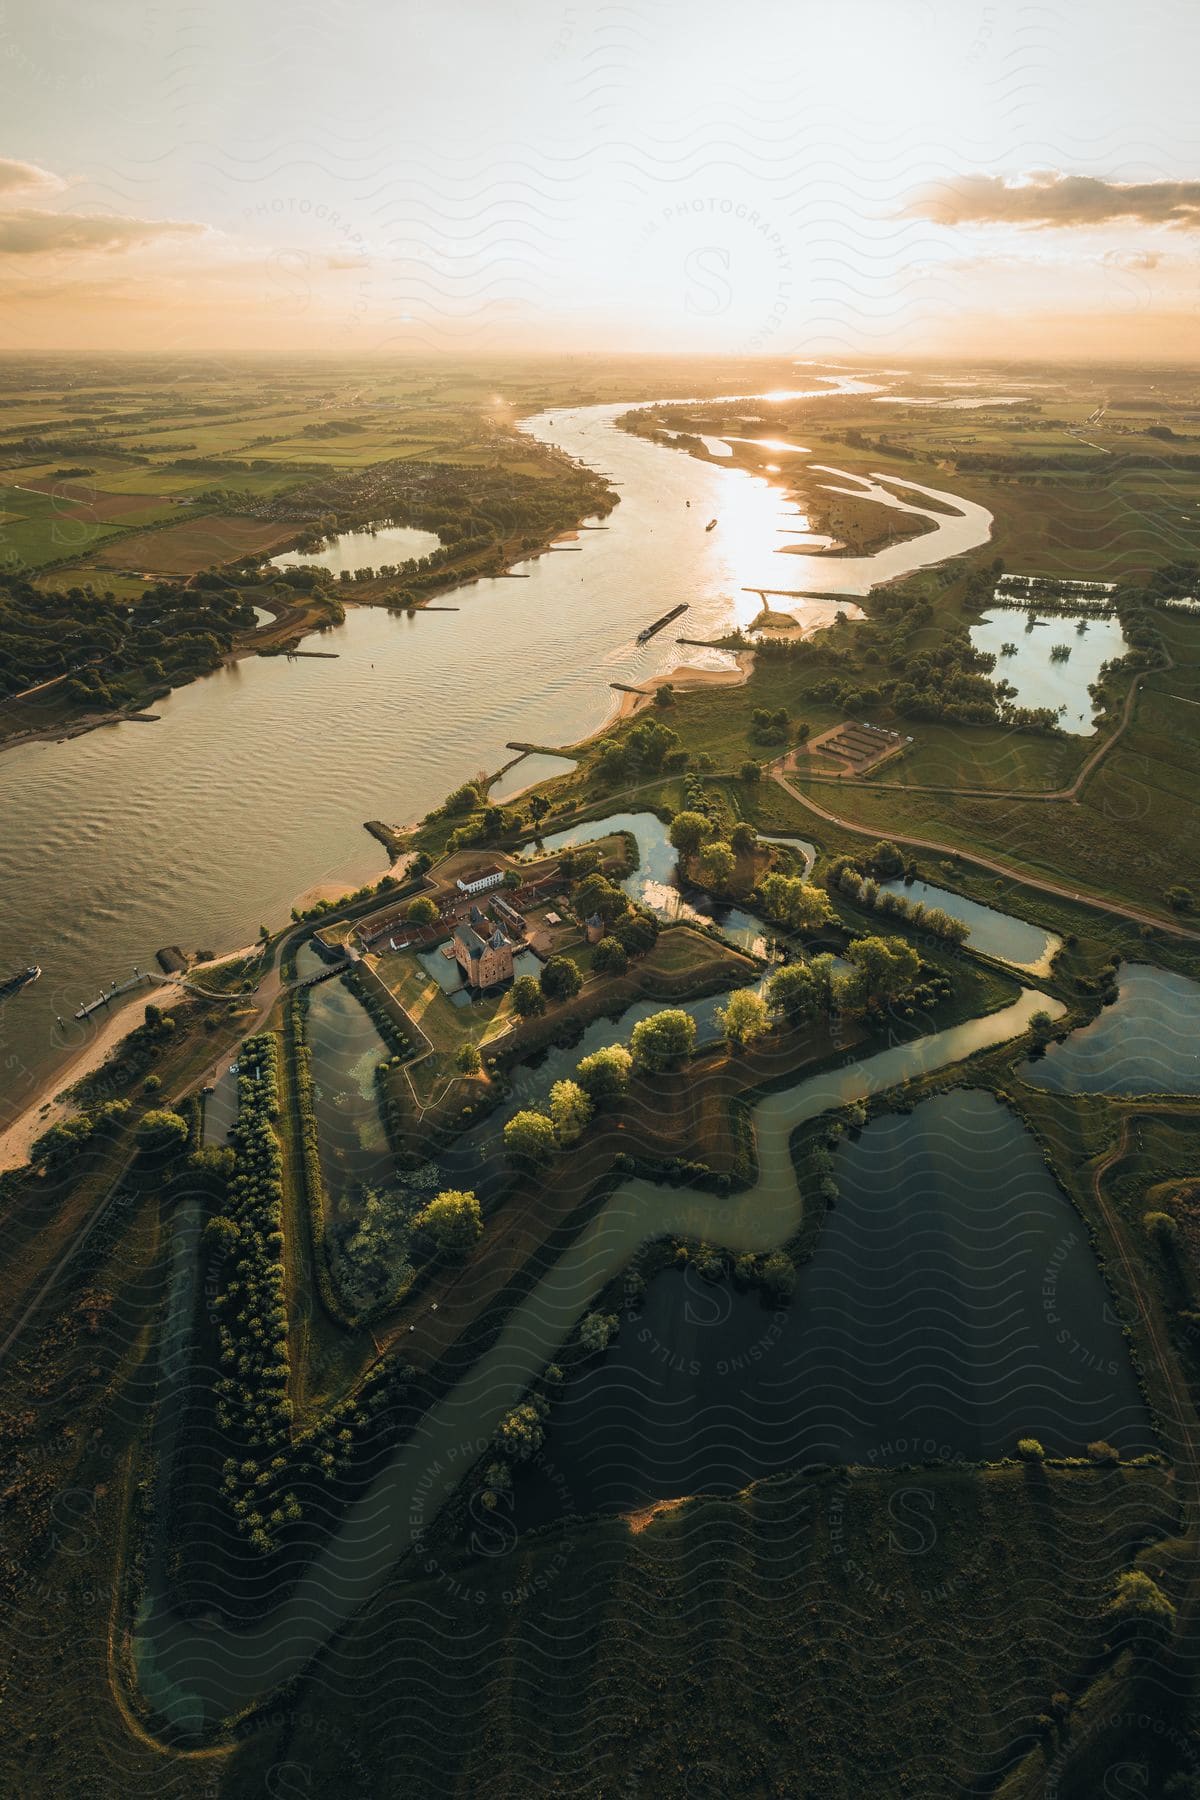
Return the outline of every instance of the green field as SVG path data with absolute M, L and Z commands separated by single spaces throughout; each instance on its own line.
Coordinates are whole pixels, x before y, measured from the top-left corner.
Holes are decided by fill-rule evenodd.
M 620 1791 L 635 1770 L 641 1791 L 670 1796 L 786 1793 L 840 1800 L 876 1793 L 948 1800 L 1004 1768 L 1013 1744 L 1060 1708 L 1046 1741 L 1055 1745 L 1104 1637 L 1099 1617 L 1110 1580 L 1147 1542 L 1172 1532 L 1176 1511 L 1164 1473 L 942 1469 L 883 1474 L 866 1470 L 777 1478 L 729 1500 L 697 1499 L 635 1534 L 622 1519 L 552 1530 L 497 1555 L 468 1557 L 454 1541 L 426 1549 L 427 1572 L 404 1568 L 316 1664 L 283 1724 L 233 1757 L 222 1794 L 255 1795 L 271 1762 L 294 1756 L 327 1788 L 344 1776 L 347 1740 L 381 1781 L 420 1796 Z M 919 1516 L 926 1529 L 915 1542 L 904 1526 Z

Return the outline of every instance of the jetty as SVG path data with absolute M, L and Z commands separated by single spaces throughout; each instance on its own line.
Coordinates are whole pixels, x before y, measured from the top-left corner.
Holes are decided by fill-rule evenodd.
M 641 643 L 649 640 L 673 621 L 689 609 L 688 603 L 681 603 L 648 626 L 642 629 L 637 635 L 637 642 Z
M 111 1004 L 113 1000 L 136 988 L 148 984 L 152 978 L 148 973 L 135 969 L 134 974 L 121 983 L 114 982 L 107 991 L 103 992 L 93 1001 L 82 1004 L 73 1015 L 77 1021 L 84 1020 L 98 1010 Z

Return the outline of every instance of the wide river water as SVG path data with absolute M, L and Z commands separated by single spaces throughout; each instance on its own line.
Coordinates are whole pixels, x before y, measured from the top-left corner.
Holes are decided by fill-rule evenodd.
M 802 521 L 793 502 L 768 481 L 642 441 L 615 427 L 625 404 L 559 410 L 527 420 L 524 429 L 611 476 L 622 499 L 601 530 L 581 532 L 573 548 L 519 566 L 529 578 L 480 582 L 439 599 L 456 610 L 395 617 L 379 609 L 352 609 L 344 626 L 317 641 L 338 659 L 249 658 L 182 689 L 160 704 L 158 724 L 128 723 L 63 742 L 23 745 L 0 755 L 0 975 L 36 958 L 45 977 L 0 1003 L 1 1128 L 87 1029 L 70 1019 L 77 1005 L 167 944 L 221 951 L 253 940 L 260 922 L 281 923 L 297 897 L 322 881 L 353 885 L 382 873 L 382 852 L 361 826 L 369 817 L 404 823 L 423 815 L 461 779 L 505 764 L 511 739 L 564 745 L 596 730 L 613 710 L 612 681 L 636 682 L 707 653 L 679 650 L 674 636 L 707 637 L 749 620 L 761 604 L 752 587 L 862 594 L 872 585 L 986 541 L 991 515 L 963 501 L 961 516 L 930 513 L 935 529 L 873 558 L 829 558 L 789 552 L 786 529 Z M 691 609 L 678 626 L 639 646 L 637 630 L 680 601 Z M 816 603 L 813 616 L 832 616 L 828 603 Z

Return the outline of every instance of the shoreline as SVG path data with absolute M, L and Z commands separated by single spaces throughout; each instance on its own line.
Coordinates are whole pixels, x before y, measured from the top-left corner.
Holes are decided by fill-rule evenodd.
M 130 1016 L 138 1005 L 145 1006 L 147 993 L 153 993 L 153 1002 L 165 1011 L 189 997 L 181 983 L 165 977 L 155 979 L 150 987 L 131 995 L 110 1012 L 94 1035 L 73 1049 L 57 1069 L 44 1077 L 13 1120 L 0 1130 L 0 1173 L 27 1164 L 31 1146 L 45 1130 L 79 1110 L 68 1096 L 69 1090 L 85 1077 L 103 1066 L 115 1048 L 137 1028 Z

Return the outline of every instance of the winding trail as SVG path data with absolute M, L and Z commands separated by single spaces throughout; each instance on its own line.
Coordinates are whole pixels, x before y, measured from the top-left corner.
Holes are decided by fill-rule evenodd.
M 1035 875 L 1020 866 L 987 857 L 952 844 L 905 835 L 889 829 L 887 836 L 898 845 L 965 862 L 1035 890 L 1098 910 L 1130 923 L 1146 925 L 1192 942 L 1200 943 L 1200 932 L 1184 926 L 1175 920 L 1103 899 L 1087 892 L 1076 890 Z M 845 818 L 821 806 L 789 780 L 781 764 L 770 765 L 770 776 L 801 806 L 833 826 L 857 836 L 878 840 L 882 832 L 878 825 L 868 826 Z M 1015 793 L 1007 797 L 1022 799 L 1029 796 Z M 964 795 L 970 790 L 952 790 Z
M 1083 786 L 1094 770 L 1109 754 L 1131 723 L 1136 702 L 1145 678 L 1140 675 L 1130 686 L 1117 727 L 1092 750 L 1069 785 L 1054 790 L 1007 789 L 872 781 L 866 779 L 852 783 L 869 791 L 895 791 L 909 794 L 924 793 L 958 797 L 996 798 L 1044 803 L 1069 801 L 1076 804 Z M 845 777 L 814 775 L 810 778 L 825 785 L 846 786 Z M 1146 673 L 1159 673 L 1175 666 L 1169 658 L 1160 668 Z

